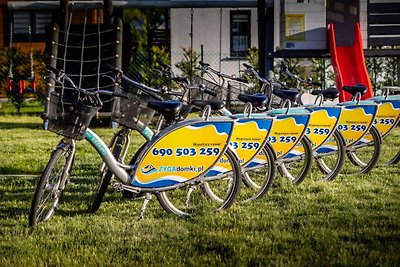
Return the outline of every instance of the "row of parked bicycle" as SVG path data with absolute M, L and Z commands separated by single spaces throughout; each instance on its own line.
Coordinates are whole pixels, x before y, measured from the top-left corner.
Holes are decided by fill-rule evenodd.
M 239 93 L 234 95 L 243 103 L 243 112 L 233 114 L 224 105 L 228 94 L 224 90 L 233 85 L 248 86 L 247 81 L 215 70 L 208 64 L 201 62 L 199 67 L 202 74 L 194 83 L 174 74 L 170 66 L 163 64 L 166 82 L 158 88 L 152 88 L 129 78 L 120 71 L 110 67 L 110 71 L 117 84 L 128 83 L 138 89 L 134 94 L 123 91 L 86 90 L 75 85 L 72 79 L 63 72 L 53 67 L 49 67 L 52 79 L 58 84 L 55 91 L 51 93 L 49 109 L 47 116 L 49 130 L 64 136 L 54 151 L 37 185 L 29 216 L 29 224 L 32 228 L 39 222 L 48 220 L 54 215 L 63 192 L 69 182 L 75 155 L 75 141 L 85 139 L 96 149 L 103 161 L 99 184 L 89 208 L 91 213 L 98 210 L 109 185 L 127 197 L 145 197 L 140 211 L 143 218 L 148 203 L 154 194 L 165 210 L 184 217 L 209 210 L 221 210 L 230 208 L 239 194 L 240 199 L 254 200 L 266 194 L 272 185 L 276 170 L 296 184 L 301 183 L 310 171 L 311 163 L 315 162 L 321 172 L 321 179 L 327 181 L 333 180 L 341 173 L 346 156 L 354 166 L 355 173 L 367 173 L 376 166 L 381 152 L 383 139 L 397 126 L 400 116 L 400 96 L 387 94 L 363 101 L 361 97 L 366 90 L 364 85 L 346 86 L 342 88 L 353 96 L 352 101 L 336 104 L 324 102 L 338 98 L 339 92 L 334 88 L 310 91 L 317 96 L 315 104 L 303 105 L 299 99 L 299 90 L 286 88 L 282 82 L 261 77 L 254 67 L 245 64 L 246 74 L 257 79 L 260 84 L 256 93 Z M 109 95 L 117 101 L 111 118 L 121 126 L 108 145 L 88 127 L 93 117 L 103 104 L 99 95 Z M 127 164 L 126 159 L 132 130 L 139 132 L 147 140 L 136 152 Z M 321 85 L 310 80 L 304 80 L 292 74 L 283 63 L 280 72 L 308 85 Z M 396 165 L 400 160 L 400 151 L 387 163 Z M 151 123 L 156 112 L 158 116 L 155 124 Z M 276 108 L 274 100 L 277 96 L 280 100 Z M 200 113 L 200 117 L 189 115 L 196 112 Z M 229 97 L 232 97 L 232 90 L 228 90 Z M 173 82 L 176 86 L 168 86 Z

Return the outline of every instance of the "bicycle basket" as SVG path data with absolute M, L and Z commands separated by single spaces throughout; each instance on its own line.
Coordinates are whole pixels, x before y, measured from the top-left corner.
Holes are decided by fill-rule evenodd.
M 95 101 L 95 103 L 88 104 L 88 101 L 85 101 L 78 99 L 74 101 L 69 100 L 69 101 L 64 100 L 62 94 L 52 91 L 50 97 L 48 114 L 48 130 L 71 139 L 81 140 L 85 137 L 83 135 L 97 111 L 102 107 L 101 101 Z M 97 96 L 91 96 L 96 98 Z
M 155 113 L 154 110 L 147 107 L 147 102 L 152 99 L 149 96 L 126 93 L 128 99 L 124 98 L 120 98 L 120 102 L 119 105 L 114 105 L 114 109 L 111 115 L 111 119 L 119 124 L 132 129 L 138 129 L 138 126 L 144 127 L 148 125 L 151 121 Z

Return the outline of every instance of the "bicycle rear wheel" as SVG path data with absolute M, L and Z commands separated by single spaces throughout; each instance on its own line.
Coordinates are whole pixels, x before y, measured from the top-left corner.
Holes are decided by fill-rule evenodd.
M 379 132 L 374 125 L 372 126 L 367 133 L 371 135 L 373 141 L 366 143 L 358 143 L 354 145 L 347 149 L 347 155 L 350 161 L 354 166 L 356 168 L 350 168 L 352 173 L 356 172 L 358 174 L 362 174 L 370 172 L 376 165 L 379 159 L 382 147 L 382 139 Z M 355 169 L 355 171 L 352 170 Z
M 278 168 L 281 175 L 287 178 L 295 184 L 297 185 L 304 181 L 311 167 L 312 162 L 313 158 L 312 153 L 312 148 L 310 140 L 305 136 L 304 136 L 299 143 L 299 146 L 302 146 L 302 150 L 305 152 L 301 155 L 287 158 L 279 159 Z
M 346 155 L 345 150 L 345 145 L 344 140 L 342 136 L 338 130 L 335 130 L 330 138 L 329 143 L 329 147 L 324 145 L 317 149 L 314 157 L 317 164 L 318 169 L 326 175 L 321 179 L 324 181 L 330 181 L 337 177 L 342 169 L 344 164 Z
M 49 220 L 54 214 L 60 201 L 62 195 L 70 176 L 70 171 L 72 167 L 74 152 L 74 146 L 68 142 L 63 142 L 52 152 L 51 157 L 45 169 L 40 178 L 36 188 L 29 215 L 29 226 L 34 227 L 40 222 Z
M 231 171 L 212 176 L 206 176 L 194 183 L 184 185 L 173 190 L 163 191 L 156 194 L 158 200 L 164 210 L 182 217 L 189 217 L 198 214 L 204 214 L 213 211 L 218 211 L 228 209 L 233 203 L 240 189 L 241 176 L 240 167 L 237 158 L 233 152 L 228 149 L 223 156 L 224 158 L 228 160 L 231 168 Z

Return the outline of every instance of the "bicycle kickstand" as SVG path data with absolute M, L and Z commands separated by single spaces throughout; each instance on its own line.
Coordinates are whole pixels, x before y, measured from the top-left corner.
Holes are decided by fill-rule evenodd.
M 152 195 L 150 193 L 146 193 L 145 196 L 144 201 L 141 207 L 141 211 L 140 215 L 139 220 L 144 219 L 145 212 L 147 205 L 152 198 Z

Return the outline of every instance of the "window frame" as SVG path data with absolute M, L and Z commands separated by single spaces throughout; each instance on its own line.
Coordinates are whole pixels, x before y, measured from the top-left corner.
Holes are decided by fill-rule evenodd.
M 230 41 L 230 56 L 233 58 L 245 58 L 249 53 L 248 49 L 251 47 L 251 10 L 231 10 L 230 13 Z M 248 19 L 247 31 L 248 35 L 248 43 L 246 51 L 233 51 L 233 39 L 234 35 L 233 34 L 234 16 L 236 15 L 247 15 Z
M 19 9 L 9 10 L 8 23 L 9 29 L 11 29 L 11 25 L 12 26 L 12 30 L 8 33 L 10 39 L 11 38 L 13 42 L 45 42 L 47 34 L 46 31 L 43 33 L 39 33 L 41 34 L 36 33 L 37 29 L 37 16 L 38 12 L 43 12 L 48 13 L 51 17 L 51 22 L 50 24 L 54 22 L 54 11 L 42 10 L 31 10 Z M 14 34 L 15 30 L 14 15 L 17 12 L 30 12 L 31 16 L 30 22 L 31 30 L 31 37 L 30 37 L 28 32 L 26 33 Z M 11 33 L 12 35 L 11 37 L 10 35 Z

